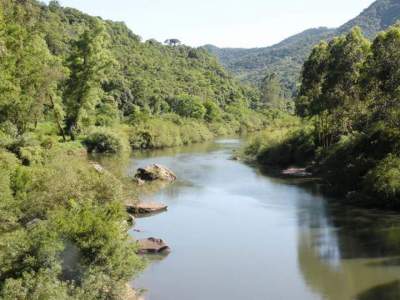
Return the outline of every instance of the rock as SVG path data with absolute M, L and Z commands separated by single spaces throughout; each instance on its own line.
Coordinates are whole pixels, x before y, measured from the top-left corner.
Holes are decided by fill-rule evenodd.
M 129 214 L 128 215 L 127 220 L 126 220 L 128 224 L 128 225 L 133 226 L 135 223 L 135 217 L 133 215 Z
M 289 168 L 282 171 L 282 175 L 297 177 L 307 177 L 312 175 L 311 173 L 307 172 L 305 168 Z
M 103 174 L 105 170 L 104 167 L 99 164 L 95 162 L 90 162 L 93 167 L 97 172 L 101 174 L 102 172 Z
M 134 205 L 128 205 L 127 204 L 126 209 L 128 213 L 129 214 L 139 215 L 156 213 L 162 212 L 167 210 L 168 206 L 160 203 L 152 203 L 148 202 L 150 203 L 141 203 Z
M 161 239 L 150 237 L 150 238 L 138 240 L 137 242 L 138 246 L 138 253 L 141 254 L 157 254 L 168 253 L 170 250 L 169 246 Z
M 135 178 L 140 180 L 147 181 L 162 180 L 171 182 L 176 180 L 177 178 L 175 174 L 170 170 L 167 167 L 156 164 L 154 164 L 144 168 L 139 168 L 136 173 Z

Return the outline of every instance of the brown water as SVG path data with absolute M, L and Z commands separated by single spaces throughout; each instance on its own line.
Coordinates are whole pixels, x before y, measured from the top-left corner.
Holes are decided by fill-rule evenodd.
M 176 172 L 179 181 L 154 194 L 148 193 L 141 196 L 166 203 L 169 207 L 168 212 L 151 217 L 137 220 L 136 228 L 144 232 L 133 234 L 139 238 L 153 236 L 163 238 L 172 247 L 172 252 L 164 259 L 154 259 L 147 269 L 134 283 L 134 287 L 146 289 L 145 298 L 149 300 L 292 300 L 318 299 L 341 300 L 373 300 L 400 299 L 400 217 L 395 214 L 343 207 L 321 195 L 316 184 L 307 184 L 292 180 L 277 180 L 261 174 L 257 169 L 229 159 L 233 149 L 239 147 L 239 140 L 221 140 L 214 143 L 169 150 L 142 153 L 130 162 L 131 173 L 139 166 L 155 163 L 166 165 Z

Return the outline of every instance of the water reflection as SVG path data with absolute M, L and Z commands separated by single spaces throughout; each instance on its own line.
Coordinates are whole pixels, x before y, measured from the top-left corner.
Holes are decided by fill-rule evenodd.
M 130 174 L 140 167 L 153 163 L 165 164 L 177 173 L 179 180 L 155 194 L 159 187 L 150 185 L 140 191 L 141 198 L 164 202 L 170 206 L 168 212 L 151 218 L 139 219 L 137 226 L 143 232 L 134 234 L 140 237 L 156 236 L 165 239 L 173 249 L 170 255 L 161 261 L 157 259 L 135 283 L 135 287 L 147 289 L 146 300 L 190 299 L 269 300 L 294 299 L 305 300 L 316 299 L 339 300 L 386 300 L 399 299 L 400 263 L 400 217 L 394 213 L 366 210 L 341 206 L 333 199 L 322 196 L 317 183 L 302 179 L 286 179 L 269 177 L 259 170 L 230 159 L 231 152 L 239 146 L 238 140 L 227 139 L 218 142 L 164 150 L 138 153 L 129 162 L 125 171 Z
M 300 223 L 298 247 L 298 257 L 299 265 L 305 280 L 313 290 L 317 292 L 325 299 L 333 300 L 370 299 L 383 300 L 388 299 L 399 299 L 398 284 L 394 284 L 400 277 L 400 267 L 398 255 L 400 251 L 399 243 L 400 231 L 400 223 L 399 216 L 393 213 L 375 211 L 346 207 L 332 203 L 332 200 L 327 199 L 310 209 L 300 208 L 299 213 L 299 219 Z

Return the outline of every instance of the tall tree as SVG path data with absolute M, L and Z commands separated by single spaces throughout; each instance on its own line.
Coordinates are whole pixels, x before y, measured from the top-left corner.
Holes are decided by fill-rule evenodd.
M 339 107 L 352 105 L 356 101 L 360 100 L 360 90 L 359 86 L 360 74 L 370 50 L 370 43 L 363 35 L 359 27 L 355 27 L 352 31 L 345 36 L 335 38 L 330 44 L 326 79 L 322 87 L 322 94 L 320 98 L 320 110 L 326 110 L 331 111 Z
M 372 44 L 372 54 L 369 56 L 364 73 L 364 88 L 365 92 L 364 97 L 370 100 L 370 105 L 371 109 L 374 113 L 374 117 L 379 120 L 384 120 L 396 127 L 400 127 L 400 39 L 400 25 L 395 25 L 386 32 L 379 34 Z
M 62 73 L 61 62 L 51 54 L 44 39 L 38 29 L 37 18 L 35 10 L 30 8 L 29 3 L 12 1 L 11 3 L 5 2 L 0 2 L 0 122 L 8 121 L 16 126 L 20 134 L 24 133 L 30 125 L 35 124 L 43 117 L 45 106 L 50 104 L 50 97 L 56 93 L 58 81 L 62 78 Z
M 278 77 L 274 72 L 264 77 L 261 86 L 261 105 L 270 108 L 281 109 L 285 108 L 285 102 L 282 90 L 280 81 Z
M 93 123 L 95 107 L 103 96 L 102 83 L 107 80 L 107 75 L 114 62 L 108 49 L 109 38 L 105 31 L 103 23 L 98 20 L 93 20 L 90 29 L 85 30 L 78 40 L 75 42 L 73 50 L 68 60 L 68 66 L 70 70 L 70 76 L 66 84 L 65 97 L 65 103 L 67 115 L 66 123 L 67 129 L 73 140 L 76 134 L 80 132 L 82 128 Z
M 309 57 L 305 62 L 302 70 L 301 81 L 301 85 L 298 96 L 296 99 L 296 113 L 303 117 L 309 116 L 313 114 L 317 111 L 317 107 L 313 107 L 321 95 L 322 86 L 326 77 L 327 67 L 327 63 L 329 52 L 329 45 L 325 42 L 321 42 L 320 44 L 314 47 Z

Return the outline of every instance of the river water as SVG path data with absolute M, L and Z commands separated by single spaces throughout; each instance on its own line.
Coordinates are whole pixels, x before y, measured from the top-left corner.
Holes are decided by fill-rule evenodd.
M 400 217 L 394 213 L 382 212 L 344 207 L 321 195 L 317 183 L 308 183 L 297 180 L 287 180 L 272 178 L 262 174 L 258 169 L 230 159 L 233 150 L 240 146 L 240 140 L 226 139 L 200 145 L 137 154 L 128 167 L 132 173 L 138 167 L 154 163 L 160 163 L 172 169 L 179 176 L 176 182 L 155 193 L 142 191 L 141 198 L 166 203 L 169 207 L 167 212 L 151 217 L 138 219 L 135 228 L 143 232 L 131 232 L 137 238 L 155 237 L 164 239 L 173 250 L 167 257 L 150 258 L 152 262 L 141 276 L 135 280 L 133 287 L 146 290 L 144 296 L 146 300 L 302 300 L 322 299 L 337 300 L 373 300 L 400 299 Z

